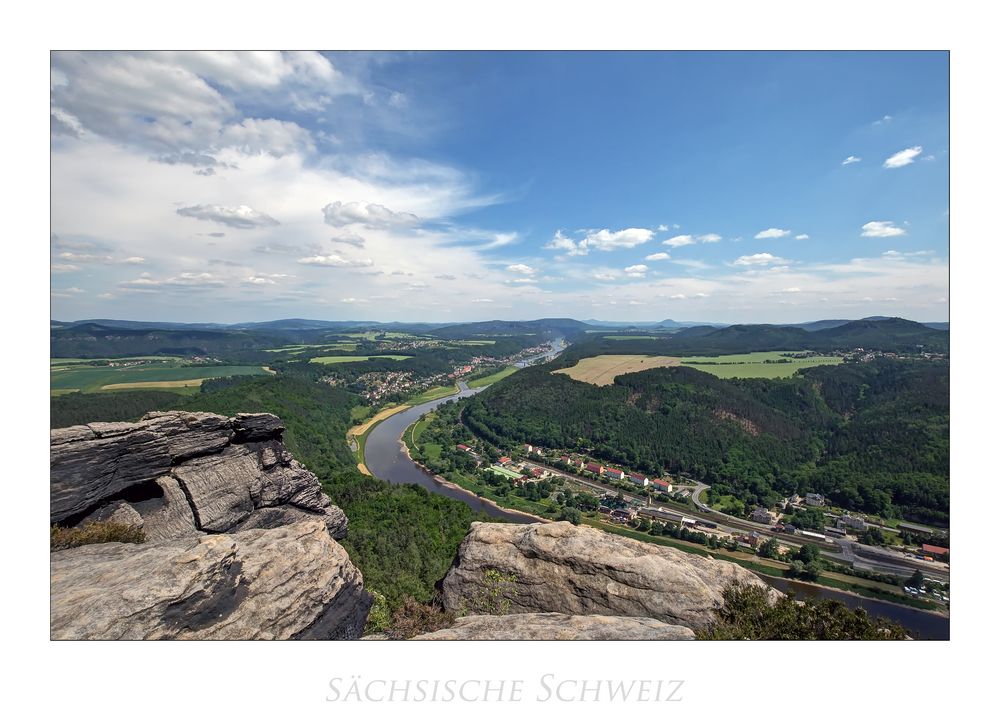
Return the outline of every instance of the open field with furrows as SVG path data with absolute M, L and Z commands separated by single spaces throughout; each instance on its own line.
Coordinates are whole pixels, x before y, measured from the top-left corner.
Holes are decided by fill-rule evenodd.
M 618 375 L 642 371 L 653 368 L 680 365 L 680 359 L 675 357 L 661 356 L 629 355 L 599 355 L 579 360 L 573 367 L 553 371 L 553 373 L 563 373 L 576 380 L 601 386 L 612 384 Z
M 204 379 L 242 375 L 268 375 L 261 366 L 183 366 L 175 362 L 163 361 L 123 368 L 100 365 L 55 366 L 50 369 L 50 388 L 53 396 L 76 391 L 88 393 L 104 390 L 167 388 L 176 390 L 187 388 L 195 391 Z
M 683 357 L 680 364 L 712 374 L 720 378 L 776 378 L 789 377 L 799 370 L 810 367 L 822 365 L 836 365 L 843 362 L 840 357 L 819 356 L 804 358 L 794 358 L 786 357 L 793 352 L 783 351 L 769 351 L 735 355 Z
M 324 356 L 311 358 L 309 363 L 322 364 L 332 364 L 364 361 L 375 358 L 383 358 L 395 360 L 404 360 L 413 356 L 395 355 L 387 355 L 343 356 L 335 355 L 333 356 Z

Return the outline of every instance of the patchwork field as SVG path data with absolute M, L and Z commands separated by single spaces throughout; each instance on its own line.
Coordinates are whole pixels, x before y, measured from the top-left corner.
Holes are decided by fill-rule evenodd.
M 123 367 L 77 363 L 70 365 L 50 365 L 50 394 L 55 395 L 77 391 L 88 393 L 103 390 L 166 388 L 172 389 L 197 388 L 204 379 L 242 375 L 268 375 L 261 366 L 238 365 L 228 366 L 185 366 L 176 361 L 164 360 L 145 364 Z
M 563 373 L 576 380 L 601 386 L 613 384 L 615 377 L 623 374 L 637 372 L 658 367 L 675 366 L 680 364 L 680 359 L 675 357 L 661 356 L 627 355 L 601 355 L 582 359 L 572 367 L 553 371 L 553 373 Z
M 338 356 L 323 356 L 310 359 L 310 363 L 321 364 L 332 364 L 363 361 L 375 358 L 386 358 L 394 360 L 404 360 L 413 356 L 395 355 L 377 355 L 355 356 Z
M 796 352 L 784 351 L 770 351 L 745 354 L 704 357 L 686 357 L 681 360 L 681 364 L 712 374 L 720 378 L 778 378 L 789 377 L 799 370 L 810 367 L 822 365 L 836 365 L 842 363 L 842 359 L 837 357 L 819 356 L 804 358 L 792 358 L 787 356 Z

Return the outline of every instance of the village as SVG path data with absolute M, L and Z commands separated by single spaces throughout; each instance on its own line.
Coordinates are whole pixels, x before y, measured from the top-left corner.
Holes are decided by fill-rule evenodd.
M 516 450 L 499 452 L 495 461 L 489 461 L 469 443 L 458 443 L 455 450 L 472 458 L 481 473 L 499 477 L 522 489 L 552 482 L 544 488 L 555 496 L 557 489 L 595 497 L 597 505 L 592 515 L 608 523 L 655 534 L 665 532 L 679 538 L 717 547 L 780 558 L 793 557 L 803 545 L 813 544 L 832 560 L 841 560 L 856 571 L 870 571 L 873 577 L 890 576 L 902 579 L 917 570 L 928 575 L 930 591 L 924 586 L 902 588 L 911 597 L 931 597 L 948 604 L 947 588 L 949 548 L 925 541 L 948 537 L 946 533 L 918 523 L 894 522 L 892 527 L 871 517 L 836 509 L 820 493 L 791 494 L 773 508 L 755 507 L 745 517 L 731 516 L 710 507 L 701 499 L 711 487 L 683 476 L 652 476 L 620 468 L 578 453 L 548 450 L 527 442 Z M 800 526 L 803 519 L 823 523 L 813 527 Z

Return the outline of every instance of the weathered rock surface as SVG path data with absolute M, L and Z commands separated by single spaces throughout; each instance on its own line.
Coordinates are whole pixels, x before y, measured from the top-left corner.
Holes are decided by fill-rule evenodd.
M 325 495 L 317 478 L 292 458 L 280 439 L 284 428 L 279 418 L 268 413 L 242 414 L 229 418 L 207 413 L 151 412 L 137 423 L 95 423 L 51 431 L 51 522 L 69 524 L 118 509 L 119 504 L 127 502 L 140 514 L 148 540 L 169 539 L 189 531 L 226 532 L 239 525 L 260 509 L 275 507 L 293 507 L 323 519 L 334 538 L 346 536 L 347 518 Z
M 525 525 L 473 523 L 453 565 L 442 582 L 443 605 L 450 611 L 476 613 L 489 612 L 500 604 L 510 613 L 561 613 L 575 615 L 614 615 L 653 618 L 667 623 L 696 628 L 708 625 L 727 585 L 734 581 L 767 587 L 765 583 L 749 571 L 734 564 L 709 559 L 564 522 Z
M 234 419 L 205 413 L 152 412 L 137 423 L 96 423 L 51 431 L 51 522 L 67 526 L 94 521 L 110 521 L 143 527 L 143 544 L 112 543 L 89 545 L 51 553 L 51 637 L 55 639 L 219 639 L 356 638 L 361 635 L 372 599 L 363 589 L 362 576 L 335 538 L 347 535 L 347 518 L 323 492 L 318 478 L 295 461 L 282 442 L 283 424 L 272 414 L 239 414 Z
M 693 640 L 696 636 L 690 628 L 670 624 L 651 618 L 629 617 L 605 615 L 570 615 L 559 613 L 526 613 L 511 615 L 478 615 L 458 618 L 452 627 L 417 636 L 413 640 Z
M 51 637 L 55 639 L 292 639 L 358 638 L 370 607 L 370 596 L 363 592 L 362 577 L 341 545 L 331 538 L 322 521 L 315 517 L 273 529 L 253 529 L 235 533 L 184 537 L 170 542 L 135 544 L 113 543 L 92 545 L 51 553 Z

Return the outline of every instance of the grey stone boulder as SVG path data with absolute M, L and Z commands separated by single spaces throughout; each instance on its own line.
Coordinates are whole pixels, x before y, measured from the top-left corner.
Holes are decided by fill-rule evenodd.
M 476 522 L 460 546 L 457 559 L 441 583 L 443 605 L 448 610 L 464 614 L 561 613 L 571 615 L 611 615 L 650 618 L 695 629 L 709 624 L 728 584 L 736 582 L 762 586 L 779 595 L 751 572 L 732 563 L 708 559 L 669 547 L 653 545 L 566 522 L 519 525 Z
M 191 536 L 168 542 L 136 544 L 112 543 L 85 546 L 51 553 L 51 637 L 55 639 L 353 639 L 361 635 L 372 599 L 363 590 L 362 577 L 341 545 L 331 538 L 321 519 L 312 518 L 273 529 L 251 529 L 237 533 Z
M 416 636 L 414 640 L 641 640 L 693 640 L 696 636 L 691 629 L 683 626 L 668 624 L 656 619 L 605 615 L 570 615 L 559 613 L 527 613 L 511 615 L 477 615 L 458 618 L 452 627 Z

